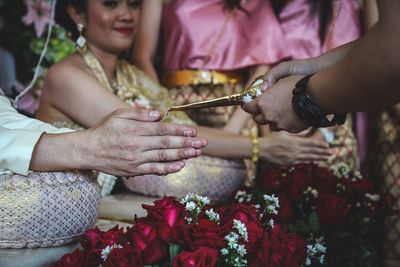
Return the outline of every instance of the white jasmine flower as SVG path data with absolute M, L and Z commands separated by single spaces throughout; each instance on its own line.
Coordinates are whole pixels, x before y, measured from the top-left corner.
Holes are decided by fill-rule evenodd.
M 241 236 L 242 236 L 245 241 L 248 241 L 248 235 L 247 228 L 245 224 L 238 220 L 234 220 L 233 223 L 234 221 L 234 228 L 236 228 Z
M 372 194 L 366 193 L 365 196 L 370 200 L 374 202 L 378 202 L 380 200 L 380 196 L 376 194 Z
M 219 224 L 220 218 L 219 214 L 213 211 L 213 209 L 209 209 L 211 210 L 206 210 L 205 214 L 209 217 L 210 220 L 215 222 Z
M 244 103 L 248 103 L 252 101 L 253 100 L 251 96 L 249 94 L 245 94 L 245 96 L 244 94 L 242 100 Z
M 273 229 L 274 227 L 274 220 L 272 219 L 270 219 L 268 223 L 268 226 L 272 227 L 270 228 Z
M 188 203 L 187 201 L 185 208 L 187 209 L 185 210 L 191 211 L 195 210 L 196 206 L 196 204 L 194 202 L 190 201 Z
M 101 252 L 101 259 L 104 261 L 106 261 L 107 258 L 111 252 L 114 248 L 122 248 L 122 246 L 117 244 L 113 244 L 112 246 L 106 246 Z
M 228 249 L 224 248 L 222 249 L 221 250 L 221 255 L 228 255 L 229 253 Z
M 247 254 L 247 250 L 246 250 L 244 245 L 239 245 L 237 249 L 237 251 L 239 254 L 239 255 L 243 257 L 244 256 Z
M 322 265 L 324 262 L 325 255 L 321 255 L 320 258 L 320 260 L 319 260 Z

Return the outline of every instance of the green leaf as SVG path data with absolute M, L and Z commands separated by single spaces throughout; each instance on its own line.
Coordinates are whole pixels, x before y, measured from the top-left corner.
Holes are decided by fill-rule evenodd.
M 176 257 L 179 253 L 181 250 L 181 246 L 177 244 L 169 243 L 169 247 L 170 257 L 171 267 L 173 262 L 174 257 Z
M 318 217 L 316 211 L 313 211 L 310 215 L 309 219 L 309 223 L 311 231 L 314 233 L 318 233 L 320 229 L 320 226 Z

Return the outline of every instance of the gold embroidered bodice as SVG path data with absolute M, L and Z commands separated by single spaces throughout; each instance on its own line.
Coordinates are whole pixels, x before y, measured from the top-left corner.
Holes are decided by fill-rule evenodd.
M 188 125 L 194 125 L 195 123 L 183 112 L 175 112 L 168 114 L 167 112 L 172 103 L 168 90 L 149 78 L 146 74 L 126 61 L 124 60 L 119 60 L 117 65 L 116 76 L 116 83 L 111 84 L 106 75 L 100 63 L 88 49 L 81 53 L 86 63 L 91 69 L 100 83 L 108 90 L 130 105 L 137 108 L 154 108 L 166 114 L 164 120 L 165 122 Z

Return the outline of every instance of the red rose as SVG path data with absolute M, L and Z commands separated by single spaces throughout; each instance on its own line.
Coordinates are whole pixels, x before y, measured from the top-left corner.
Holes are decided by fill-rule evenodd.
M 330 169 L 322 167 L 318 167 L 317 169 L 316 167 L 312 178 L 312 187 L 316 189 L 318 192 L 327 193 L 335 193 L 336 191 L 336 186 L 339 182 L 338 178 L 333 173 Z
M 289 201 L 287 196 L 282 194 L 280 195 L 278 195 L 279 203 L 278 214 L 275 216 L 272 217 L 278 222 L 283 223 L 288 223 L 292 221 L 293 219 L 293 210 L 290 202 Z
M 148 213 L 147 218 L 152 221 L 152 223 L 156 229 L 159 237 L 165 241 L 170 241 L 174 235 L 177 228 L 182 226 L 185 224 L 184 215 L 185 210 L 184 206 L 180 203 L 173 197 L 166 197 L 162 199 L 155 201 L 153 206 L 143 204 L 142 207 L 147 210 Z
M 61 259 L 54 264 L 54 267 L 67 267 L 86 266 L 84 263 L 84 255 L 82 251 L 78 249 L 76 249 L 71 253 L 65 254 L 65 255 L 61 257 Z
M 345 194 L 350 195 L 355 195 L 361 197 L 366 193 L 369 193 L 374 191 L 374 185 L 372 181 L 368 179 L 358 179 L 356 178 L 355 180 L 349 179 L 343 179 L 342 183 L 344 187 Z
M 99 248 L 100 250 L 103 246 L 103 244 L 100 244 L 99 237 L 104 233 L 97 227 L 93 228 L 95 229 L 90 229 L 85 232 L 82 239 L 81 244 L 85 251 L 87 250 Z
M 202 247 L 192 252 L 188 252 L 184 251 L 179 254 L 174 258 L 173 263 L 173 267 L 213 267 L 217 265 L 218 259 L 219 254 L 217 250 L 205 247 Z
M 101 252 L 106 246 L 110 246 L 114 244 L 123 245 L 127 242 L 126 241 L 124 234 L 123 228 L 120 229 L 118 225 L 113 228 L 103 233 L 99 228 L 95 227 L 94 229 L 90 229 L 86 231 L 81 242 L 81 244 L 85 252 L 86 256 L 86 263 L 90 266 L 98 266 L 101 262 Z
M 256 208 L 252 204 L 246 203 L 242 203 L 244 204 L 238 203 L 240 204 L 234 204 L 225 206 L 216 210 L 220 215 L 220 220 L 221 224 L 226 231 L 230 230 L 232 228 L 234 219 L 239 220 L 243 223 L 255 222 L 259 222 L 259 214 Z
M 142 265 L 140 261 L 140 257 L 138 256 L 133 248 L 129 246 L 124 246 L 126 247 L 118 248 L 114 248 L 107 257 L 107 258 L 104 264 L 101 265 L 104 267 L 141 267 Z
M 251 254 L 255 253 L 258 249 L 263 239 L 266 234 L 266 230 L 258 223 L 250 222 L 252 223 L 247 223 L 246 226 L 248 234 L 248 241 L 244 243 L 245 246 L 248 253 Z
M 293 166 L 294 170 L 290 171 L 287 175 L 285 179 L 287 180 L 287 187 L 286 191 L 290 201 L 295 202 L 299 201 L 302 197 L 305 190 L 311 183 L 311 181 L 313 166 L 312 164 L 300 164 Z
M 258 178 L 257 182 L 258 186 L 262 192 L 267 193 L 273 193 L 282 192 L 285 190 L 286 186 L 285 180 L 282 177 L 282 173 L 286 170 L 282 168 L 267 168 L 263 174 Z
M 224 238 L 226 234 L 219 225 L 214 222 L 207 219 L 200 219 L 197 224 L 191 224 L 181 228 L 178 232 L 179 233 L 175 241 L 180 244 L 188 246 L 192 251 L 200 247 L 207 247 L 217 249 L 221 249 L 225 246 L 225 242 Z
M 168 249 L 168 244 L 157 236 L 156 228 L 149 222 L 147 218 L 140 218 L 136 219 L 135 223 L 132 227 L 127 229 L 127 235 L 129 240 L 131 241 L 138 253 L 141 257 L 141 262 L 146 265 L 155 264 L 162 260 L 166 258 L 168 254 L 167 247 Z
M 102 245 L 107 246 L 111 246 L 114 244 L 124 245 L 126 242 L 126 241 L 123 228 L 119 228 L 119 226 L 118 225 L 108 230 L 98 237 L 98 239 Z
M 116 244 L 123 245 L 126 241 L 124 235 L 124 230 L 117 225 L 111 229 L 103 233 L 99 228 L 95 227 L 94 229 L 90 229 L 86 231 L 81 242 L 81 244 L 85 251 L 88 250 L 98 249 L 102 249 L 107 246 L 112 246 L 110 245 Z
M 306 243 L 304 239 L 298 235 L 294 234 L 287 233 L 285 229 L 281 228 L 279 225 L 275 225 L 271 232 L 270 236 L 266 235 L 255 257 L 251 257 L 249 260 L 249 267 L 262 267 L 266 266 L 271 267 L 300 267 L 304 265 L 307 253 L 306 248 Z
M 342 224 L 345 220 L 349 211 L 349 209 L 347 201 L 344 197 L 340 196 L 332 195 L 333 194 L 320 193 L 317 202 L 317 209 L 316 209 L 318 216 L 319 220 L 324 224 L 335 226 Z

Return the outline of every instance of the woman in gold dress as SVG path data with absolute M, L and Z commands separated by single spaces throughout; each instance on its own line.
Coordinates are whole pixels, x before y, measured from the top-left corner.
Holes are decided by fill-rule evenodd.
M 50 68 L 46 76 L 37 117 L 48 122 L 60 122 L 78 125 L 82 127 L 90 127 L 106 115 L 118 108 L 155 108 L 165 112 L 172 104 L 167 90 L 148 78 L 144 73 L 120 58 L 132 45 L 140 11 L 141 1 L 133 0 L 60 0 L 57 5 L 56 21 L 72 34 L 72 38 L 77 38 L 78 51 Z M 195 126 L 200 136 L 208 139 L 209 145 L 204 151 L 205 156 L 201 156 L 196 159 L 187 161 L 186 168 L 174 175 L 135 177 L 124 181 L 130 189 L 140 193 L 156 196 L 169 195 L 182 196 L 189 192 L 196 192 L 209 196 L 214 199 L 226 199 L 230 193 L 242 184 L 246 173 L 242 160 L 256 156 L 274 163 L 279 162 L 292 163 L 298 161 L 323 160 L 329 157 L 330 153 L 325 142 L 312 140 L 287 138 L 283 135 L 261 138 L 258 143 L 259 147 L 255 148 L 256 143 L 242 136 L 211 128 Z M 174 112 L 166 115 L 165 121 L 181 124 L 195 125 L 183 112 Z M 147 144 L 151 147 L 151 139 Z M 165 143 L 166 147 L 173 145 Z

